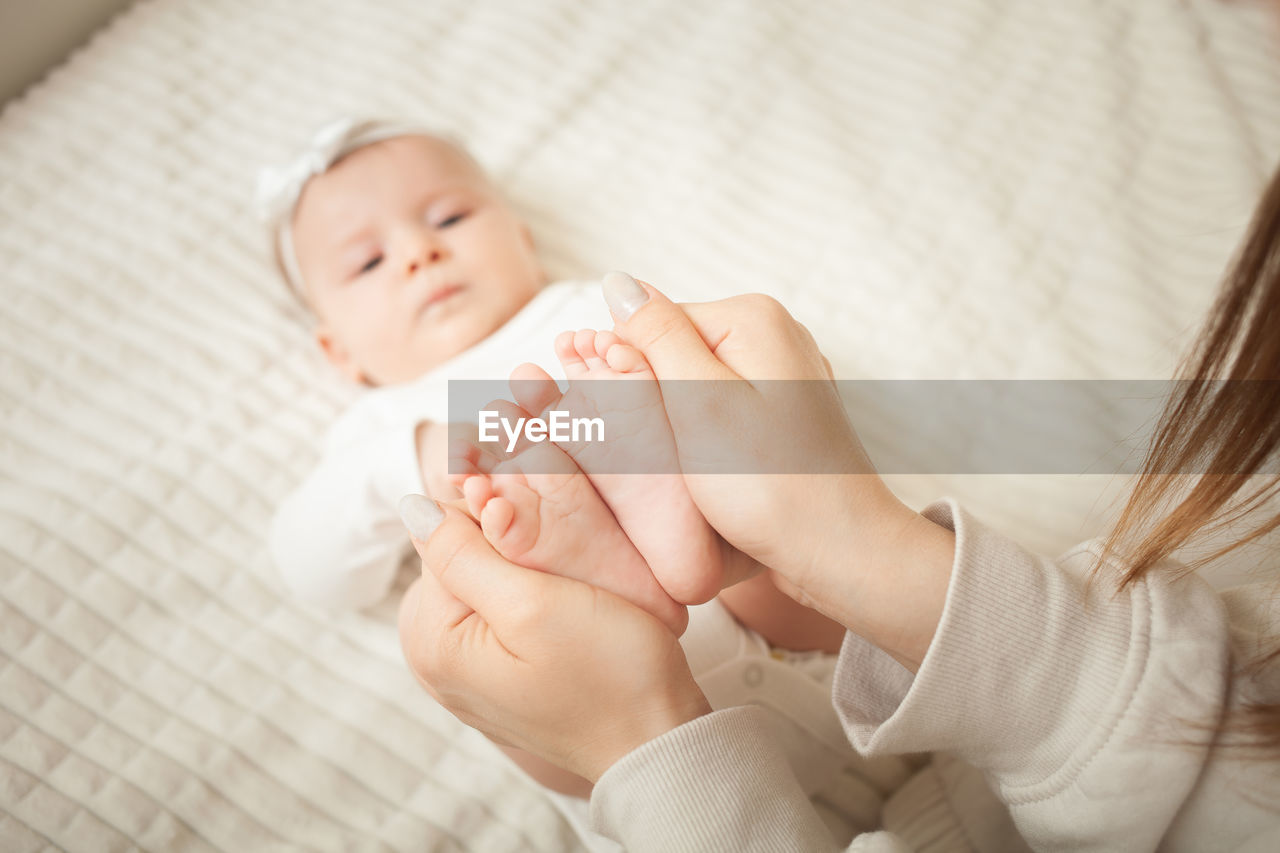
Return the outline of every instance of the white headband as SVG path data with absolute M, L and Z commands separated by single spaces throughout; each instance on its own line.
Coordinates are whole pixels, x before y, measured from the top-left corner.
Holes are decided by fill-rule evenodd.
M 263 168 L 259 171 L 255 196 L 258 216 L 270 229 L 275 247 L 288 283 L 301 299 L 306 296 L 292 241 L 292 217 L 304 187 L 314 177 L 324 173 L 338 160 L 357 149 L 382 140 L 408 135 L 423 135 L 448 140 L 447 136 L 418 125 L 388 121 L 341 118 L 326 124 L 316 131 L 306 146 L 293 161 L 280 166 Z

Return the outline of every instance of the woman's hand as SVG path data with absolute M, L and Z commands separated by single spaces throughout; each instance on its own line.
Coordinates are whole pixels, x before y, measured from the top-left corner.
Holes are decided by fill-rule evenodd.
M 942 613 L 954 549 L 954 536 L 903 505 L 877 475 L 844 411 L 827 362 L 809 332 L 776 301 L 756 294 L 710 303 L 676 305 L 656 290 L 619 272 L 605 276 L 604 291 L 620 336 L 643 353 L 659 380 L 685 478 L 698 509 L 728 542 L 775 571 L 785 592 L 876 643 L 913 670 L 922 659 Z
M 451 507 L 443 515 L 435 504 L 420 496 L 406 496 L 400 509 L 423 563 L 423 574 L 405 596 L 400 615 L 401 646 L 412 671 L 428 691 L 458 718 L 499 742 L 525 749 L 593 782 L 619 758 L 653 738 L 710 711 L 675 636 L 652 615 L 614 595 L 581 582 L 516 566 L 499 556 L 468 517 Z

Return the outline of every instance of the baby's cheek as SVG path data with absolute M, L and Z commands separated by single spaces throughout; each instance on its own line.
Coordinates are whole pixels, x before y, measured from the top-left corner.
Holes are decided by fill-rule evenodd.
M 381 384 L 404 382 L 414 378 L 422 372 L 417 363 L 421 360 L 421 354 L 416 353 L 412 341 L 406 337 L 402 331 L 386 325 L 379 326 L 375 324 L 361 330 L 359 351 L 355 353 L 357 362 Z

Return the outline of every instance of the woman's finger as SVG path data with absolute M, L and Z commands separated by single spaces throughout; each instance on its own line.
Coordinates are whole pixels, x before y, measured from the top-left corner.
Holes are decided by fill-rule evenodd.
M 442 589 L 479 615 L 482 620 L 499 632 L 505 627 L 518 627 L 528 621 L 526 617 L 548 595 L 542 587 L 560 578 L 516 566 L 497 554 L 474 521 L 460 510 L 450 506 L 443 511 L 433 502 L 421 495 L 407 495 L 400 501 L 400 511 L 424 566 L 424 578 L 430 573 Z
M 614 271 L 604 277 L 602 287 L 605 299 L 615 319 L 615 331 L 628 343 L 642 352 L 659 378 L 665 380 L 731 380 L 739 377 L 714 356 L 709 346 L 684 311 L 656 289 L 638 282 L 626 273 Z
M 828 379 L 833 374 L 809 331 L 774 298 L 761 294 L 747 294 L 707 303 L 673 303 L 653 287 L 617 271 L 606 276 L 603 289 L 614 315 L 617 334 L 643 353 L 661 382 L 676 380 L 797 380 Z M 644 301 L 620 299 L 617 294 L 633 287 L 647 296 Z

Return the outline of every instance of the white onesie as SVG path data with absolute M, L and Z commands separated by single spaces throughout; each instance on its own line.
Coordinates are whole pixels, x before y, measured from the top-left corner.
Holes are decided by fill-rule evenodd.
M 415 440 L 416 427 L 423 421 L 448 422 L 448 380 L 505 380 L 514 366 L 532 361 L 555 375 L 554 337 L 563 330 L 613 328 L 597 282 L 564 281 L 548 285 L 510 320 L 484 340 L 413 381 L 369 390 L 338 419 L 327 435 L 323 455 L 316 468 L 277 509 L 269 535 L 269 550 L 287 586 L 297 598 L 331 609 L 361 609 L 377 603 L 388 593 L 400 564 L 411 546 L 396 507 L 404 493 L 424 493 Z
M 420 421 L 448 421 L 448 380 L 503 380 L 517 364 L 528 361 L 550 370 L 557 364 L 552 343 L 558 332 L 583 328 L 608 329 L 613 325 L 597 283 L 568 281 L 550 285 L 493 335 L 412 382 L 371 390 L 345 412 L 329 432 L 320 464 L 278 509 L 271 528 L 270 550 L 286 583 L 296 597 L 332 609 L 368 608 L 384 598 L 411 546 L 396 507 L 404 493 L 423 491 L 414 435 Z M 694 674 L 712 706 L 717 709 L 753 702 L 777 711 L 777 738 L 785 745 L 799 779 L 838 838 L 878 826 L 883 799 L 909 776 L 911 765 L 899 758 L 861 759 L 848 743 L 832 705 L 829 686 L 835 655 L 774 651 L 716 601 L 690 608 L 690 626 L 681 640 Z M 591 849 L 611 849 L 610 843 L 586 829 L 585 802 L 552 795 Z

